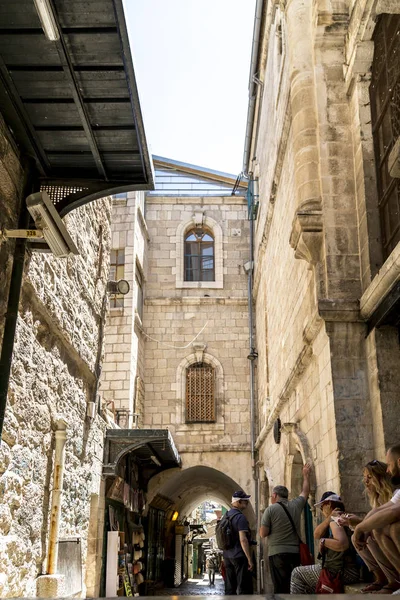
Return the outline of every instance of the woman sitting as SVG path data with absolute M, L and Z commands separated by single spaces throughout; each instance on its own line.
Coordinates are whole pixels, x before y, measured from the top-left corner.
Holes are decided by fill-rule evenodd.
M 364 594 L 374 592 L 391 594 L 400 587 L 400 584 L 396 581 L 399 577 L 395 568 L 389 561 L 380 548 L 376 540 L 371 535 L 367 541 L 366 547 L 358 552 L 369 569 L 373 573 L 374 581 L 361 590 Z M 386 463 L 377 460 L 373 460 L 366 464 L 363 470 L 363 482 L 365 487 L 365 491 L 372 509 L 368 515 L 372 514 L 375 509 L 390 501 L 393 494 L 393 490 L 391 485 Z M 341 515 L 339 519 L 339 524 L 353 528 L 364 519 L 353 514 L 346 515 Z
M 355 563 L 355 554 L 352 550 L 350 536 L 351 534 L 347 527 L 343 527 L 337 523 L 338 516 L 345 510 L 344 505 L 340 497 L 332 492 L 328 491 L 323 494 L 320 502 L 316 504 L 322 511 L 324 518 L 321 524 L 317 526 L 314 532 L 314 538 L 319 541 L 319 553 L 324 556 L 324 567 L 334 576 L 341 572 L 343 584 L 350 584 L 358 581 L 359 573 Z M 290 594 L 314 594 L 322 568 L 321 563 L 316 565 L 296 567 L 292 572 Z

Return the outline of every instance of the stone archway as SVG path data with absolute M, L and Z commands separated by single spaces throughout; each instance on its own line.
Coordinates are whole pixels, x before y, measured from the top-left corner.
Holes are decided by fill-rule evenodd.
M 196 456 L 183 456 L 183 468 L 161 472 L 150 480 L 147 497 L 149 506 L 159 498 L 170 503 L 166 519 L 165 551 L 174 567 L 174 585 L 177 586 L 192 568 L 187 546 L 184 540 L 188 517 L 203 501 L 208 500 L 214 501 L 229 509 L 233 492 L 240 489 L 245 489 L 250 493 L 247 479 L 243 474 L 247 472 L 246 461 L 241 462 L 236 455 L 236 463 L 231 456 L 230 466 L 226 463 L 226 470 L 220 470 L 208 465 L 216 462 L 214 453 L 202 453 L 201 457 Z M 248 520 L 255 540 L 256 517 L 253 506 L 249 505 L 244 513 Z M 231 477 L 226 471 L 233 471 L 238 475 L 242 474 L 241 480 Z M 177 520 L 173 522 L 172 517 L 174 513 L 178 514 Z M 214 454 L 214 457 L 205 457 L 204 454 Z
M 186 517 L 204 500 L 214 500 L 227 508 L 230 507 L 232 494 L 235 490 L 244 489 L 239 480 L 234 479 L 224 472 L 204 464 L 181 469 L 165 471 L 154 477 L 150 482 L 148 492 L 149 505 L 157 494 L 167 498 L 171 501 L 171 510 L 177 511 L 182 518 Z M 253 506 L 251 503 L 245 513 L 251 528 L 256 527 L 256 518 Z

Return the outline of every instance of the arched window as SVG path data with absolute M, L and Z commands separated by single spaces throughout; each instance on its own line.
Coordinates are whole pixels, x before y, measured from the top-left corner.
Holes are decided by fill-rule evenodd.
M 203 282 L 215 281 L 214 248 L 214 238 L 209 232 L 203 229 L 197 228 L 189 231 L 186 235 L 184 243 L 184 280 L 190 282 L 198 281 Z
M 186 373 L 186 423 L 207 422 L 213 422 L 216 420 L 215 411 L 215 371 L 213 367 L 205 363 L 195 363 L 188 367 Z
M 400 240 L 400 179 L 390 177 L 389 172 L 389 156 L 394 144 L 400 135 L 400 65 L 399 61 L 400 47 L 400 15 L 390 15 L 386 14 L 381 16 L 374 32 L 374 42 L 375 48 L 372 69 L 372 75 L 370 89 L 372 125 L 374 143 L 378 190 L 378 197 L 382 236 L 384 258 L 386 259 Z

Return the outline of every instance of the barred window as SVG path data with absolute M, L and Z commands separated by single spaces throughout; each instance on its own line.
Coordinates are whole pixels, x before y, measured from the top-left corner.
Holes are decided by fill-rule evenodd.
M 116 250 L 111 250 L 110 259 L 110 280 L 117 281 L 124 278 L 125 257 L 125 253 L 124 249 L 120 249 Z M 115 294 L 110 297 L 110 308 L 119 308 L 124 306 L 124 295 L 120 294 Z
M 215 422 L 215 369 L 206 363 L 196 363 L 187 368 L 186 379 L 186 423 L 205 422 Z
M 202 229 L 197 228 L 189 231 L 185 237 L 184 260 L 185 281 L 215 281 L 214 256 L 214 239 L 210 233 Z
M 388 170 L 388 160 L 391 149 L 400 135 L 400 15 L 391 15 L 385 14 L 380 17 L 374 33 L 374 43 L 375 47 L 372 68 L 372 75 L 370 89 L 372 125 L 377 176 L 378 198 L 384 257 L 386 259 L 400 240 L 400 180 L 390 177 Z

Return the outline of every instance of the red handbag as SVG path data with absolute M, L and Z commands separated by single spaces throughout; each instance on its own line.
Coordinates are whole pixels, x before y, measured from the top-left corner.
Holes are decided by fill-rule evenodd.
M 280 501 L 276 504 L 278 504 L 282 507 L 286 514 L 290 522 L 293 529 L 299 540 L 299 544 L 300 564 L 304 566 L 314 565 L 314 558 L 310 551 L 308 545 L 302 541 L 298 533 L 292 518 L 290 514 L 284 505 Z
M 343 582 L 342 573 L 340 572 L 334 575 L 327 568 L 322 568 L 317 584 L 315 594 L 340 594 L 344 593 L 344 586 Z
M 313 557 L 307 544 L 303 542 L 300 542 L 299 546 L 300 560 L 300 564 L 303 566 L 313 565 L 314 563 L 314 557 Z

